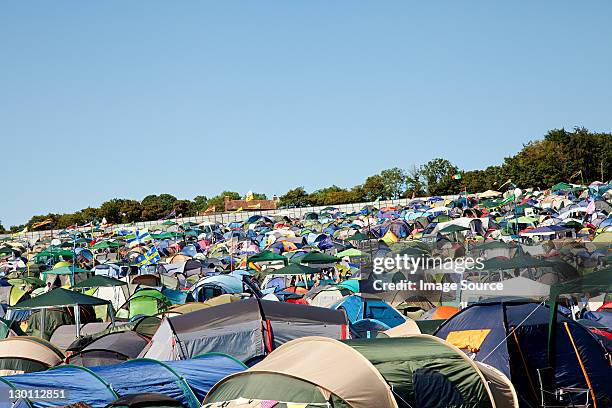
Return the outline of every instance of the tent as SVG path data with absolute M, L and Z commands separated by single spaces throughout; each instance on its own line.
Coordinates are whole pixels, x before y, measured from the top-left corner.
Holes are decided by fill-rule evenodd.
M 506 379 L 501 387 L 497 387 L 498 392 L 494 393 L 488 380 L 477 365 L 456 347 L 434 336 L 417 334 L 406 337 L 351 340 L 344 342 L 360 353 L 376 368 L 391 387 L 394 396 L 400 408 L 425 407 L 448 407 L 479 408 L 487 406 L 501 408 L 518 408 L 518 399 L 510 382 Z
M 353 293 L 348 289 L 339 285 L 326 285 L 322 286 L 318 286 L 314 287 L 307 292 L 303 297 L 313 306 L 324 307 L 328 308 L 334 304 L 342 300 L 344 297 Z
M 224 294 L 235 294 L 244 292 L 243 282 L 240 277 L 233 275 L 214 275 L 212 276 L 204 277 L 194 284 L 190 290 L 191 295 L 196 301 L 201 302 L 211 299 Z
M 320 337 L 305 337 L 282 345 L 259 363 L 245 371 L 228 376 L 214 386 L 205 398 L 203 407 L 210 408 L 219 406 L 228 407 L 239 407 L 241 400 L 252 400 L 252 407 L 263 407 L 262 402 L 296 403 L 316 407 L 329 407 L 329 401 L 332 407 L 371 408 L 394 408 L 398 407 L 390 387 L 376 368 L 355 349 L 341 342 L 332 339 Z
M 405 322 L 399 325 L 377 334 L 377 337 L 405 337 L 416 334 L 421 334 L 421 330 L 415 321 L 411 319 L 407 319 Z
M 95 339 L 83 347 L 79 350 L 68 349 L 73 352 L 66 360 L 66 364 L 71 364 L 88 367 L 103 365 L 117 364 L 137 357 L 147 344 L 149 342 L 147 338 L 133 331 L 125 331 L 121 332 L 111 332 Z
M 143 288 L 136 291 L 117 312 L 117 317 L 123 319 L 131 319 L 137 316 L 153 316 L 166 310 L 171 304 L 167 297 L 159 290 L 151 288 Z
M 88 277 L 92 272 L 88 270 L 83 269 L 73 265 L 68 266 L 63 266 L 42 272 L 41 279 L 48 283 L 54 284 L 56 280 L 59 280 L 60 284 L 59 286 L 65 286 L 72 285 L 88 278 Z
M 3 339 L 16 336 L 23 336 L 24 334 L 19 326 L 18 322 L 13 322 L 0 318 L 0 339 Z
M 166 317 L 141 356 L 162 360 L 176 360 L 190 358 L 201 353 L 220 352 L 231 355 L 242 361 L 249 362 L 264 356 L 280 345 L 290 340 L 312 334 L 341 339 L 347 336 L 347 321 L 344 313 L 323 308 L 270 301 L 253 298 L 200 310 L 174 317 Z
M 488 290 L 478 289 L 470 289 L 462 290 L 460 296 L 461 302 L 465 304 L 487 298 L 504 296 L 505 297 L 522 297 L 534 299 L 548 298 L 551 286 L 520 276 L 498 282 L 503 285 L 503 289 L 499 290 L 487 289 Z
M 106 406 L 105 408 L 179 408 L 184 408 L 184 405 L 175 399 L 162 394 L 145 392 L 147 393 L 129 394 L 119 398 Z
M 81 281 L 71 287 L 76 288 L 90 288 L 109 287 L 122 286 L 127 285 L 127 282 L 123 281 L 110 277 L 102 275 L 95 275 L 91 277 Z
M 54 329 L 49 341 L 61 350 L 67 350 L 68 348 L 75 340 L 74 332 L 77 330 L 73 324 L 64 324 Z M 107 322 L 90 322 L 82 325 L 80 331 L 81 336 L 88 336 L 108 329 L 111 323 Z
M 44 372 L 18 375 L 4 377 L 5 382 L 18 389 L 62 389 L 67 391 L 61 405 L 83 402 L 95 408 L 102 408 L 122 396 L 147 392 L 160 393 L 175 399 L 188 408 L 200 408 L 200 402 L 215 383 L 227 375 L 241 371 L 245 368 L 243 364 L 228 356 L 220 354 L 207 354 L 189 360 L 170 362 L 163 362 L 146 359 L 136 359 L 120 364 L 87 368 L 73 365 L 67 365 L 56 367 Z M 57 406 L 57 402 L 46 400 L 32 400 L 31 405 L 35 408 Z
M 528 405 L 538 405 L 542 397 L 540 388 L 547 385 L 538 381 L 550 370 L 547 352 L 549 309 L 543 304 L 517 300 L 492 299 L 489 301 L 475 304 L 464 309 L 442 324 L 435 334 L 461 349 L 478 361 L 491 365 L 511 379 L 524 403 Z M 588 329 L 562 315 L 557 315 L 558 322 L 555 326 L 556 339 L 555 343 L 556 365 L 550 375 L 555 384 L 553 392 L 559 389 L 578 389 L 587 391 L 576 397 L 583 400 L 590 388 L 601 406 L 612 403 L 612 391 L 608 385 L 612 370 L 604 347 Z
M 62 363 L 64 359 L 63 353 L 52 344 L 38 337 L 18 336 L 0 340 L 0 376 L 29 372 L 42 371 Z
M 321 265 L 334 264 L 341 261 L 341 258 L 317 251 L 311 251 L 299 259 L 299 262 L 303 264 L 308 264 Z
M 92 306 L 107 305 L 112 321 L 114 318 L 112 307 L 109 301 L 76 292 L 62 288 L 57 288 L 34 298 L 32 298 L 22 301 L 13 306 L 12 309 L 40 309 L 40 323 L 39 332 L 44 335 L 45 331 L 46 316 L 45 309 L 61 307 L 73 307 L 76 333 L 76 337 L 80 337 L 81 317 L 81 306 Z
M 405 322 L 406 319 L 395 309 L 383 300 L 369 295 L 350 295 L 333 304 L 330 308 L 336 310 L 342 310 L 346 312 L 349 321 L 352 326 L 362 320 L 367 319 L 374 320 L 383 324 L 385 330 L 399 325 Z

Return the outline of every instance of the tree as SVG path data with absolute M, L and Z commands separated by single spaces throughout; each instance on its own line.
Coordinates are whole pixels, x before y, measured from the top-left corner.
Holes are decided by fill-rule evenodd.
M 176 200 L 173 206 L 173 210 L 176 214 L 178 216 L 188 217 L 189 216 L 196 215 L 191 213 L 191 207 L 192 209 L 191 201 L 187 200 Z
M 416 165 L 412 165 L 407 171 L 406 176 L 406 197 L 416 197 L 424 195 L 424 184 L 422 180 L 422 176 L 420 170 Z
M 198 195 L 192 200 L 191 205 L 190 213 L 196 215 L 206 210 L 209 206 L 207 197 L 202 195 Z
M 141 220 L 142 214 L 142 207 L 140 202 L 136 200 L 131 200 L 125 199 L 120 206 L 121 220 L 122 223 L 132 223 Z
M 392 168 L 381 171 L 380 175 L 383 181 L 385 195 L 386 199 L 395 199 L 399 198 L 403 196 L 406 190 L 407 180 L 407 176 L 405 171 L 397 167 Z
M 385 190 L 385 183 L 381 175 L 379 174 L 368 177 L 362 187 L 366 201 L 375 201 L 381 199 L 386 199 Z
M 208 206 L 214 206 L 217 212 L 223 212 L 225 207 L 224 202 L 226 196 L 231 200 L 241 200 L 241 195 L 237 192 L 229 191 L 225 191 L 220 194 L 211 198 L 208 202 Z
M 99 208 L 99 212 L 100 216 L 106 219 L 110 223 L 120 223 L 122 219 L 122 210 L 121 212 L 122 200 L 120 199 L 112 199 L 102 203 Z
M 279 198 L 279 205 L 283 207 L 303 207 L 309 205 L 309 195 L 303 187 L 298 187 L 290 190 Z
M 146 220 L 157 220 L 166 216 L 172 212 L 177 199 L 177 198 L 169 194 L 160 194 L 159 196 L 155 195 L 150 195 L 144 198 L 141 203 L 142 207 L 142 217 Z
M 457 167 L 455 166 L 446 159 L 436 158 L 423 165 L 420 169 L 420 173 L 423 177 L 425 181 L 428 195 L 439 195 L 456 193 L 459 189 L 455 183 L 454 185 L 452 178 L 458 171 Z

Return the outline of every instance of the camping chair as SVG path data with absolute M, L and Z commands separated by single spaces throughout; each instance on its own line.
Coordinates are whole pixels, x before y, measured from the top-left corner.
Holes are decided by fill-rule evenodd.
M 542 408 L 572 407 L 577 408 L 588 408 L 592 406 L 589 399 L 590 393 L 590 389 L 576 388 L 557 388 L 556 385 L 554 369 L 551 367 L 545 367 L 547 368 L 537 369 L 538 378 L 540 387 L 541 403 Z M 586 396 L 585 402 L 580 404 L 576 404 L 575 399 L 579 399 L 581 400 Z

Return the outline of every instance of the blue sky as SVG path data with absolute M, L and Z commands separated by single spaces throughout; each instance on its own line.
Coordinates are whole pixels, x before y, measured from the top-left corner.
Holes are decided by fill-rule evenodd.
M 0 7 L 0 150 L 3 180 L 0 219 L 5 226 L 26 222 L 33 214 L 74 211 L 116 197 L 141 199 L 148 194 L 167 192 L 186 199 L 201 194 L 211 196 L 225 189 L 281 194 L 299 184 L 310 190 L 332 184 L 351 186 L 387 167 L 419 165 L 434 157 L 444 157 L 465 170 L 496 164 L 551 128 L 581 126 L 600 131 L 612 131 L 612 27 L 609 23 L 612 1 L 542 1 L 502 2 L 480 1 L 219 1 L 96 1 L 4 1 Z

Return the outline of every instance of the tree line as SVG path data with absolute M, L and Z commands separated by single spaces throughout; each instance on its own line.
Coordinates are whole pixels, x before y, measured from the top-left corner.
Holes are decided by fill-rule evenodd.
M 302 187 L 293 188 L 279 198 L 279 206 L 284 207 L 295 207 L 329 205 L 434 195 L 456 194 L 460 191 L 477 192 L 499 188 L 508 180 L 518 187 L 543 189 L 560 182 L 588 183 L 596 180 L 605 181 L 612 176 L 612 133 L 595 133 L 583 128 L 574 128 L 573 130 L 555 129 L 547 132 L 543 139 L 527 143 L 516 155 L 505 158 L 502 164 L 479 170 L 463 171 L 446 159 L 436 158 L 420 166 L 414 165 L 406 169 L 396 167 L 384 170 L 367 178 L 363 183 L 347 188 L 332 185 L 309 193 Z M 170 194 L 150 195 L 141 200 L 114 198 L 103 203 L 97 208 L 89 207 L 73 213 L 34 215 L 25 225 L 13 226 L 7 231 L 0 225 L 0 232 L 18 232 L 27 227 L 31 229 L 39 223 L 50 220 L 42 229 L 63 228 L 73 225 L 80 225 L 104 219 L 113 224 L 158 220 L 169 215 L 189 217 L 208 211 L 223 211 L 225 195 L 232 199 L 245 199 L 238 192 L 225 191 L 213 197 L 197 196 L 191 200 L 179 199 Z M 254 193 L 254 199 L 266 199 L 265 194 Z M 480 154 L 477 148 L 472 154 Z

